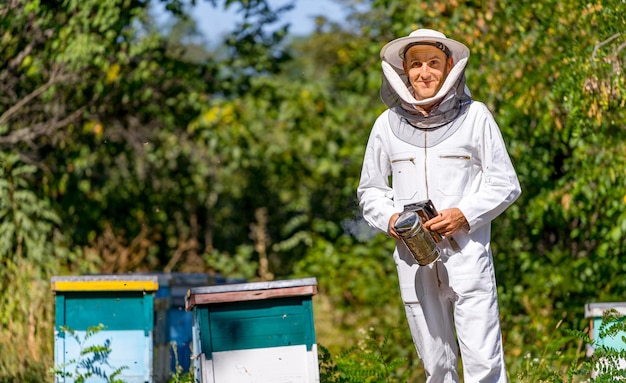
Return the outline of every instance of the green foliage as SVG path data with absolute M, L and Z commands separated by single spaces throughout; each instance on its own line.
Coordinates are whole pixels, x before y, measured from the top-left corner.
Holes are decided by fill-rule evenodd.
M 561 319 L 560 313 L 567 313 L 566 326 L 578 327 L 584 303 L 590 300 L 597 301 L 621 299 L 625 290 L 623 278 L 624 265 L 620 258 L 626 248 L 622 234 L 626 211 L 621 175 L 625 168 L 622 142 L 624 138 L 623 84 L 619 84 L 617 66 L 623 66 L 624 57 L 618 53 L 624 37 L 603 43 L 623 24 L 624 4 L 619 2 L 586 3 L 574 1 L 541 3 L 521 2 L 512 7 L 496 10 L 487 26 L 496 34 L 481 34 L 487 45 L 478 54 L 478 64 L 495 63 L 496 72 L 477 68 L 478 80 L 499 86 L 500 92 L 486 92 L 490 87 L 481 87 L 476 90 L 492 101 L 504 130 L 511 143 L 510 148 L 525 192 L 514 210 L 509 212 L 495 233 L 499 276 L 502 288 L 503 318 L 513 318 L 505 327 L 505 333 L 517 332 L 517 320 L 531 321 L 524 326 L 534 331 L 524 331 L 526 338 L 522 344 L 535 344 L 536 338 Z M 507 20 L 499 19 L 497 15 L 510 12 L 523 16 Z M 511 227 L 499 238 L 500 231 L 510 223 Z M 610 94 L 611 102 L 600 102 Z
M 40 264 L 44 269 L 54 253 L 54 230 L 60 223 L 59 218 L 46 199 L 41 199 L 34 193 L 32 185 L 36 172 L 36 166 L 24 164 L 15 153 L 0 153 L 0 264 L 4 264 L 9 261 L 16 262 L 24 257 Z
M 241 245 L 233 255 L 221 253 L 216 250 L 210 253 L 205 254 L 204 260 L 207 267 L 218 272 L 223 275 L 226 275 L 232 278 L 238 278 L 246 280 L 254 279 L 258 268 L 258 262 L 254 260 L 253 248 L 251 246 Z
M 626 337 L 622 336 L 620 349 L 615 349 L 608 347 L 604 344 L 607 338 L 614 337 L 619 333 L 623 334 L 626 328 L 623 317 L 614 310 L 608 310 L 604 313 L 600 326 L 598 339 L 592 339 L 588 333 L 584 331 L 567 329 L 561 330 L 557 327 L 539 356 L 531 351 L 523 357 L 523 365 L 518 371 L 516 378 L 520 383 L 549 382 L 557 383 L 588 382 L 605 383 L 621 381 L 626 377 L 626 372 L 623 367 L 623 363 L 626 363 Z M 562 346 L 571 343 L 577 346 L 575 354 Z M 584 356 L 580 349 L 585 344 L 591 351 L 591 355 Z
M 515 372 L 516 381 L 523 382 L 563 382 L 562 377 L 565 373 L 571 371 L 572 366 L 576 366 L 581 356 L 581 348 L 588 335 L 583 332 L 563 331 L 560 327 L 562 323 L 559 323 L 553 331 L 546 335 L 546 339 L 541 342 L 542 348 L 535 346 L 528 348 L 522 358 L 518 362 L 509 364 L 509 369 Z M 584 337 L 579 339 L 580 336 Z
M 374 329 L 370 328 L 368 332 L 363 331 L 362 336 L 357 345 L 345 349 L 334 357 L 327 348 L 320 346 L 319 350 L 320 372 L 320 383 L 347 383 L 352 382 L 356 383 L 377 382 L 407 382 L 410 370 L 406 367 L 408 360 L 394 356 L 388 349 L 390 338 L 390 333 L 394 330 L 390 330 L 383 336 L 376 334 Z
M 234 6 L 239 6 L 239 11 L 245 15 L 244 20 L 236 25 L 233 33 L 225 39 L 226 56 L 219 78 L 224 82 L 223 90 L 225 94 L 237 97 L 251 90 L 251 79 L 259 75 L 275 74 L 280 71 L 281 65 L 290 59 L 288 52 L 284 50 L 282 42 L 286 38 L 289 27 L 288 23 L 277 27 L 272 25 L 280 21 L 280 15 L 294 7 L 290 2 L 273 10 L 266 1 L 225 1 L 225 9 Z
M 403 316 L 391 315 L 402 311 L 401 303 L 398 297 L 397 278 L 395 271 L 395 265 L 391 257 L 394 243 L 382 233 L 366 242 L 359 242 L 348 236 L 342 236 L 333 241 L 327 241 L 322 238 L 316 239 L 304 259 L 298 263 L 295 269 L 295 275 L 316 275 L 321 291 L 331 297 L 336 313 L 360 317 L 368 320 L 368 327 L 375 325 L 372 321 L 391 322 L 403 320 Z M 377 310 L 386 311 L 388 315 L 377 315 Z M 360 312 L 355 312 L 354 307 L 361 307 Z M 381 295 L 387 297 L 381 303 Z
M 622 381 L 626 375 L 623 364 L 626 360 L 626 337 L 622 337 L 623 344 L 619 350 L 613 349 L 604 345 L 604 340 L 626 331 L 626 320 L 614 310 L 607 310 L 603 316 L 599 333 L 599 339 L 592 339 L 586 331 L 562 329 L 559 323 L 546 341 L 543 349 L 529 350 L 520 361 L 520 365 L 512 369 L 515 383 L 559 383 L 588 382 L 605 383 Z M 375 330 L 370 328 L 366 335 L 363 330 L 357 344 L 343 348 L 334 354 L 324 346 L 319 345 L 320 382 L 404 382 L 409 381 L 409 360 L 396 357 L 394 352 L 389 350 L 390 335 L 397 330 L 389 329 L 384 336 L 377 335 Z M 594 351 L 586 357 L 582 348 L 585 344 Z M 571 352 L 572 344 L 576 352 Z
M 33 186 L 36 182 L 36 168 L 23 162 L 15 153 L 0 152 L 0 308 L 0 356 L 0 381 L 12 377 L 24 382 L 37 381 L 45 370 L 46 360 L 53 350 L 51 343 L 53 324 L 40 318 L 52 318 L 52 309 L 48 293 L 48 277 L 59 269 L 56 262 L 74 254 L 65 245 L 65 235 L 59 230 L 60 220 L 48 200 L 37 195 Z
M 107 338 L 104 343 L 100 345 L 94 344 L 88 344 L 93 336 L 104 329 L 104 325 L 100 324 L 97 326 L 92 326 L 88 328 L 82 338 L 77 332 L 65 326 L 61 327 L 61 331 L 69 338 L 71 337 L 79 346 L 80 349 L 79 356 L 53 368 L 51 372 L 57 377 L 62 378 L 70 378 L 77 383 L 88 383 L 90 378 L 101 378 L 107 383 L 125 383 L 117 377 L 128 367 L 126 366 L 116 367 L 112 366 L 108 363 L 108 359 L 111 352 L 111 341 Z M 106 372 L 112 370 L 110 373 Z
M 336 114 L 335 98 L 318 84 L 296 84 L 282 78 L 252 80 L 250 92 L 236 100 L 215 100 L 189 128 L 190 158 L 205 175 L 197 178 L 198 186 L 202 185 L 198 203 L 206 207 L 213 221 L 223 223 L 211 229 L 220 231 L 212 245 L 232 253 L 248 235 L 250 222 L 254 222 L 253 212 L 263 208 L 267 213 L 267 247 L 275 275 L 288 275 L 293 266 L 303 255 L 315 234 L 331 240 L 341 235 L 341 229 L 336 223 L 355 210 L 353 187 L 361 160 L 354 157 L 354 136 L 350 134 L 348 120 L 351 116 Z

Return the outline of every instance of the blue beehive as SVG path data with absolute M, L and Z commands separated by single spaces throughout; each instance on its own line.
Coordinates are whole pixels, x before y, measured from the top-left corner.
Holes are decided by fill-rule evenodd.
M 111 352 L 107 360 L 108 365 L 96 366 L 109 376 L 115 369 L 124 367 L 118 378 L 127 383 L 154 383 L 153 359 L 154 297 L 159 285 L 155 276 L 99 276 L 52 277 L 52 289 L 55 294 L 55 366 L 67 373 L 73 373 L 81 358 L 80 352 L 90 346 L 101 346 L 110 342 Z M 73 383 L 76 377 L 64 377 L 56 375 L 56 383 Z M 71 329 L 81 341 L 89 338 L 85 344 L 80 344 L 63 329 Z M 89 337 L 88 330 L 101 324 L 105 327 Z M 88 382 L 93 383 L 106 382 L 105 378 L 91 377 Z
M 154 316 L 153 358 L 154 364 L 153 372 L 155 383 L 168 382 L 173 370 L 171 367 L 171 349 L 169 333 L 170 328 L 169 315 L 169 311 L 171 306 L 170 279 L 170 275 L 165 273 L 158 273 L 156 274 L 144 274 L 147 275 L 153 275 L 157 277 L 158 281 L 158 289 L 155 293 Z
M 185 298 L 188 290 L 193 287 L 212 285 L 221 282 L 221 278 L 216 278 L 204 273 L 170 273 L 170 305 L 167 312 L 168 318 L 168 335 L 169 339 L 172 344 L 172 353 L 176 349 L 176 357 L 171 357 L 171 369 L 174 373 L 177 364 L 181 367 L 184 372 L 188 372 L 191 364 L 192 346 L 192 317 L 191 313 L 185 310 Z
M 155 337 L 154 341 L 155 367 L 155 376 L 159 377 L 158 381 L 167 381 L 171 374 L 176 372 L 177 366 L 184 372 L 188 372 L 191 366 L 192 350 L 192 336 L 193 314 L 185 309 L 185 300 L 188 290 L 195 287 L 219 285 L 245 282 L 245 280 L 224 278 L 218 274 L 173 272 L 164 272 L 162 273 L 150 273 L 145 275 L 154 275 L 158 278 L 159 286 L 155 301 Z M 166 379 L 160 379 L 162 375 Z
M 186 306 L 193 314 L 193 341 L 196 352 L 194 370 L 196 382 L 209 383 L 250 383 L 261 382 L 284 383 L 310 383 L 319 382 L 319 372 L 313 315 L 312 296 L 316 294 L 317 288 L 315 277 L 295 280 L 249 283 L 193 288 L 189 290 Z

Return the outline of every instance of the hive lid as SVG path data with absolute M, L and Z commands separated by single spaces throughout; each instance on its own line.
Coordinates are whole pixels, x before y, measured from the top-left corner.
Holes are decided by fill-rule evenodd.
M 158 276 L 138 275 L 89 275 L 85 276 L 55 276 L 51 278 L 51 289 L 56 292 L 65 291 L 72 291 L 76 292 L 83 291 L 158 291 Z
M 282 297 L 315 295 L 317 292 L 317 283 L 316 278 L 305 278 L 299 279 L 274 281 L 243 283 L 212 286 L 196 287 L 188 290 L 186 302 L 186 309 L 191 310 L 196 304 L 207 304 L 228 302 L 258 300 Z
M 585 318 L 596 317 L 602 317 L 605 311 L 612 309 L 616 310 L 618 314 L 626 316 L 626 302 L 600 302 L 596 303 L 589 303 L 585 305 Z

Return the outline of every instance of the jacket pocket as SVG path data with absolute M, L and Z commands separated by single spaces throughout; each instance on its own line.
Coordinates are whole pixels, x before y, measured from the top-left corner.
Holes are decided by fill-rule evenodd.
M 417 184 L 418 176 L 417 159 L 414 152 L 406 152 L 396 154 L 391 158 L 392 176 L 392 185 L 394 193 L 394 199 L 399 200 L 409 200 L 413 198 L 417 192 Z
M 471 185 L 471 167 L 472 159 L 470 153 L 458 152 L 460 153 L 445 153 L 439 154 L 438 161 L 439 166 L 437 170 L 438 190 L 445 195 L 450 196 L 459 196 L 466 195 Z

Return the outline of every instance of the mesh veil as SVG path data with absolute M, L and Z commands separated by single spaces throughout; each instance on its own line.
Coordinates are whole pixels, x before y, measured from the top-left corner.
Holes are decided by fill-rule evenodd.
M 396 68 L 383 60 L 382 64 L 383 72 L 380 94 L 382 101 L 391 111 L 389 119 L 394 134 L 402 140 L 421 147 L 429 147 L 434 146 L 450 136 L 462 125 L 467 109 L 471 102 L 471 95 L 465 84 L 465 76 L 464 71 L 468 58 L 464 58 L 454 65 L 439 92 L 434 97 L 424 100 L 416 100 L 413 96 L 411 87 L 404 71 Z M 424 115 L 414 107 L 424 105 L 433 105 L 428 115 Z

